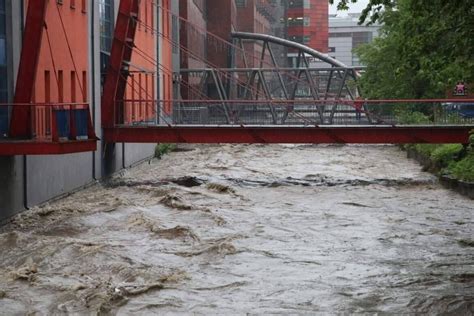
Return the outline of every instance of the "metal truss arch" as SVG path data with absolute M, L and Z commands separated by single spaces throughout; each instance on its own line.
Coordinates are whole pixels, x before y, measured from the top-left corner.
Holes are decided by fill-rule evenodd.
M 333 67 L 349 68 L 347 65 L 325 54 L 305 45 L 296 42 L 273 36 L 265 34 L 258 33 L 240 32 L 232 32 L 231 35 L 233 38 L 243 40 L 249 40 L 262 41 L 266 43 L 271 43 L 294 49 L 309 55 L 320 60 L 329 64 Z

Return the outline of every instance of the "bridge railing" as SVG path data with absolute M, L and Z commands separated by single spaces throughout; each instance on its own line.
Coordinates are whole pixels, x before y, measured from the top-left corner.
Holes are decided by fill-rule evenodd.
M 302 98 L 293 100 L 264 99 L 258 100 L 142 100 L 125 100 L 118 102 L 118 116 L 116 121 L 119 125 L 130 126 L 145 125 L 149 126 L 158 125 L 267 125 L 311 126 L 328 125 L 439 125 L 474 125 L 474 100 L 468 100 L 360 100 L 338 99 L 316 100 Z M 162 109 L 171 107 L 173 111 L 172 115 L 165 115 Z M 139 113 L 149 113 L 146 117 Z
M 91 119 L 90 107 L 88 103 L 45 103 L 23 104 L 10 104 L 2 103 L 0 106 L 0 140 L 16 140 L 46 142 L 62 142 L 70 140 L 95 140 L 96 136 Z M 10 135 L 10 122 L 13 109 L 26 113 L 27 121 L 23 122 L 29 131 L 29 137 L 15 138 Z

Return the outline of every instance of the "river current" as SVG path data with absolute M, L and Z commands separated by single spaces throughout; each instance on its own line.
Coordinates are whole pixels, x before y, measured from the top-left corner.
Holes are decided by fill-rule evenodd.
M 254 314 L 417 313 L 455 315 L 470 315 L 474 313 L 474 256 L 473 201 L 440 186 L 435 177 L 424 171 L 395 146 L 222 145 L 184 147 L 160 160 L 125 171 L 103 184 L 97 184 L 58 201 L 24 212 L 0 230 L 0 315 L 119 314 Z

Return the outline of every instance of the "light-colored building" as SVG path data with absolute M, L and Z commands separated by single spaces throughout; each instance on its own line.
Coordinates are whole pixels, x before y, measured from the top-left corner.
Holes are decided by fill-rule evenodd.
M 361 66 L 360 61 L 354 51 L 359 45 L 369 43 L 376 37 L 379 35 L 381 25 L 377 24 L 371 25 L 358 25 L 360 13 L 351 13 L 347 16 L 330 15 L 329 20 L 329 41 L 328 54 L 333 57 L 349 66 Z

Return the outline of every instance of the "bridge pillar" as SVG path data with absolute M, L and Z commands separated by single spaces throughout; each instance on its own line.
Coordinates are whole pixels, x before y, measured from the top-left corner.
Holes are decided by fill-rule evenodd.
M 26 105 L 31 103 L 34 89 L 38 63 L 40 55 L 43 31 L 44 27 L 48 0 L 36 0 L 34 1 L 29 1 L 23 38 L 23 42 L 15 90 L 14 101 L 17 105 L 13 107 L 10 127 L 9 136 L 13 138 L 31 138 L 31 108 Z
M 104 85 L 101 106 L 102 127 L 111 128 L 117 123 L 121 122 L 120 117 L 124 112 L 119 110 L 119 106 L 116 101 L 124 99 L 125 90 L 129 74 L 129 70 L 126 64 L 130 63 L 134 45 L 138 14 L 139 10 L 139 0 L 121 0 L 117 19 L 111 51 L 110 62 Z

